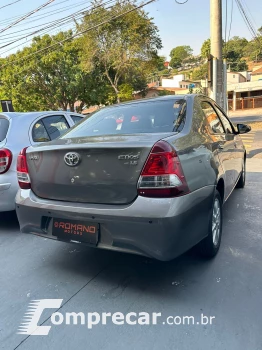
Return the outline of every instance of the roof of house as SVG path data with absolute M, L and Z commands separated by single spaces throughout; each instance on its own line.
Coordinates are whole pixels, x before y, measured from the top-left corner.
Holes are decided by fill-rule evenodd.
M 89 107 L 89 108 L 82 111 L 82 114 L 86 115 L 84 114 L 90 114 L 94 112 L 99 109 L 99 106 L 93 106 Z
M 262 67 L 252 72 L 251 75 L 253 75 L 262 74 Z
M 159 83 L 157 82 L 152 82 L 147 84 L 148 88 L 157 87 Z

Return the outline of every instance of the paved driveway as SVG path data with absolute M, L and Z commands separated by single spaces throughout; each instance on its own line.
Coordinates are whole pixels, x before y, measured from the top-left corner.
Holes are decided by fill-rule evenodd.
M 125 349 L 234 350 L 262 350 L 262 311 L 261 307 L 262 283 L 262 242 L 261 219 L 262 175 L 257 165 L 259 160 L 249 159 L 247 187 L 243 190 L 235 190 L 224 208 L 224 229 L 220 254 L 210 262 L 201 259 L 192 251 L 171 262 L 166 263 L 154 261 L 142 257 L 85 248 L 75 245 L 69 245 L 19 233 L 18 226 L 14 215 L 0 215 L 0 349 L 33 349 Z M 63 316 L 68 312 L 111 312 L 121 312 L 125 314 L 135 312 L 161 313 L 162 317 L 157 325 L 115 325 L 110 322 L 106 325 L 100 324 L 89 329 L 84 325 L 51 325 L 50 316 L 56 309 L 46 309 L 41 316 L 39 324 L 52 326 L 48 336 L 29 336 L 15 334 L 31 300 L 55 298 L 63 299 L 62 307 L 59 311 Z M 194 316 L 197 323 L 200 319 L 201 314 L 215 317 L 212 325 L 164 325 L 168 316 Z

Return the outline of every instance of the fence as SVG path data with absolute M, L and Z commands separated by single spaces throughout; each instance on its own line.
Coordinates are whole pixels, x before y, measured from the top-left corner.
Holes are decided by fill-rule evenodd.
M 242 109 L 247 109 L 262 108 L 262 96 L 256 96 L 258 97 L 253 97 L 237 98 L 236 101 L 236 110 Z M 229 99 L 228 102 L 228 108 L 229 110 L 233 110 L 233 99 Z

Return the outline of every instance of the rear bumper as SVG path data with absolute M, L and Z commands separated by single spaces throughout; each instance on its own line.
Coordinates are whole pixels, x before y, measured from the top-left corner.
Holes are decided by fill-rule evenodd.
M 19 190 L 16 197 L 16 209 L 21 231 L 25 233 L 33 233 L 47 238 L 56 239 L 52 234 L 52 219 L 47 226 L 45 218 L 59 218 L 100 223 L 100 235 L 97 248 L 107 249 L 146 255 L 161 260 L 170 260 L 183 253 L 196 244 L 206 236 L 208 231 L 208 225 L 214 192 L 214 186 L 208 186 L 181 197 L 166 199 L 154 199 L 139 197 L 130 205 L 96 205 L 44 200 L 35 196 L 31 190 Z

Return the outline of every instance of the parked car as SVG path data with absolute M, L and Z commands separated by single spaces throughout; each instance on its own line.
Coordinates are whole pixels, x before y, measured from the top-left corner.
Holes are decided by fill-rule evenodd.
M 84 116 L 75 113 L 63 112 L 52 112 L 12 113 L 0 113 L 0 212 L 15 210 L 15 196 L 18 189 L 19 188 L 17 179 L 16 170 L 17 157 L 21 149 L 28 146 L 52 140 L 60 136 L 76 123 L 80 121 Z
M 85 244 L 94 247 L 139 254 L 162 260 L 170 260 L 198 244 L 199 250 L 208 257 L 213 257 L 219 249 L 222 231 L 222 206 L 229 197 L 235 186 L 244 188 L 245 176 L 246 152 L 239 134 L 249 132 L 251 127 L 238 123 L 236 131 L 222 109 L 208 97 L 200 95 L 186 95 L 184 96 L 168 96 L 152 99 L 134 101 L 105 108 L 97 112 L 74 127 L 57 140 L 44 145 L 23 149 L 18 158 L 18 178 L 21 189 L 17 193 L 16 208 L 21 231 L 61 241 Z M 121 129 L 117 122 L 122 117 Z

